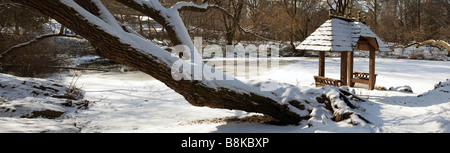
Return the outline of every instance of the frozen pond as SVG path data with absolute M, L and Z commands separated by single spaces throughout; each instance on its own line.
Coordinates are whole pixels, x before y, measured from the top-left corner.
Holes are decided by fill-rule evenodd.
M 127 132 L 166 133 L 179 132 L 183 133 L 198 132 L 206 133 L 213 132 L 251 133 L 256 132 L 260 133 L 267 132 L 271 133 L 282 132 L 359 132 L 354 128 L 350 127 L 345 123 L 338 126 L 334 125 L 309 128 L 305 125 L 295 126 L 278 126 L 247 122 L 227 122 L 225 118 L 247 116 L 255 114 L 237 110 L 212 109 L 205 107 L 196 107 L 191 105 L 180 95 L 159 81 L 144 73 L 135 71 L 122 73 L 118 72 L 99 72 L 85 71 L 77 80 L 75 86 L 85 91 L 85 99 L 93 102 L 87 110 L 80 110 L 60 120 L 9 118 L 0 118 L 0 132 L 16 131 L 29 132 L 39 131 L 54 132 L 73 132 L 74 127 L 78 132 L 89 133 Z M 353 88 L 358 96 L 369 99 L 369 103 L 361 103 L 362 107 L 366 109 L 366 117 L 376 125 L 375 131 L 359 131 L 363 132 L 449 132 L 450 104 L 448 89 L 442 89 L 422 97 L 418 95 L 433 89 L 435 84 L 450 78 L 450 62 L 440 61 L 389 59 L 378 58 L 376 66 L 378 76 L 377 85 L 387 87 L 409 85 L 415 93 L 408 93 L 393 91 L 371 91 L 361 88 Z M 272 80 L 301 86 L 314 87 L 313 75 L 317 75 L 318 63 L 318 58 L 284 58 L 280 62 L 280 67 L 261 74 L 255 73 L 248 73 L 249 79 L 260 80 Z M 326 58 L 326 77 L 339 78 L 340 69 L 340 58 Z M 224 61 L 216 59 L 207 61 L 215 65 L 219 69 L 226 70 L 226 66 L 237 65 L 239 61 L 246 64 L 245 68 L 254 69 L 259 67 L 249 64 L 253 61 L 234 60 Z M 355 70 L 364 72 L 368 70 L 369 60 L 365 58 L 355 58 Z M 75 77 L 62 76 L 66 85 L 71 84 Z M 245 73 L 237 73 L 239 80 L 247 77 Z M 227 74 L 234 74 L 238 71 L 234 71 Z
M 279 69 L 288 65 L 296 63 L 303 60 L 299 58 L 279 58 L 271 60 L 269 59 L 255 59 L 257 58 L 249 59 L 224 59 L 215 59 L 205 60 L 205 63 L 212 66 L 215 66 L 216 69 L 220 70 L 226 74 L 234 76 L 238 78 L 248 78 L 265 75 L 268 71 Z M 271 62 L 277 62 L 277 68 L 274 68 L 270 65 L 274 64 Z
M 310 132 L 331 131 L 356 132 L 350 129 L 323 129 L 316 131 L 296 126 L 290 126 L 282 127 L 270 125 L 264 125 L 253 123 L 231 123 L 215 121 L 228 117 L 252 115 L 246 112 L 234 110 L 213 109 L 204 107 L 196 107 L 191 105 L 181 96 L 160 82 L 141 72 L 128 72 L 124 73 L 111 72 L 107 73 L 84 73 L 76 85 L 86 91 L 86 98 L 93 101 L 98 101 L 88 110 L 79 112 L 74 119 L 65 122 L 75 122 L 82 128 L 81 132 L 164 132 L 232 132 Z M 402 126 L 410 122 L 418 123 L 409 114 L 425 117 L 434 115 L 437 108 L 450 109 L 448 105 L 449 101 L 439 105 L 422 108 L 425 103 L 433 103 L 432 99 L 421 102 L 415 99 L 420 94 L 433 89 L 435 84 L 446 79 L 450 78 L 450 62 L 438 61 L 404 60 L 379 58 L 376 65 L 378 77 L 377 85 L 386 87 L 395 86 L 410 85 L 415 93 L 406 93 L 387 91 L 370 91 L 355 87 L 356 94 L 373 101 L 365 106 L 369 113 L 374 115 L 371 120 L 378 122 L 380 127 L 378 132 L 403 132 L 446 131 L 437 124 L 430 127 L 425 127 L 419 124 L 415 126 Z M 284 58 L 280 63 L 280 68 L 272 70 L 264 74 L 258 74 L 250 73 L 252 79 L 266 80 L 270 79 L 281 82 L 290 83 L 296 85 L 314 87 L 313 75 L 317 75 L 318 63 L 317 58 Z M 338 78 L 340 71 L 340 58 L 326 58 L 326 77 Z M 365 58 L 355 58 L 355 71 L 368 71 L 369 60 Z M 222 69 L 228 65 L 221 60 L 208 60 L 212 63 L 219 63 L 217 69 Z M 237 76 L 241 79 L 245 79 L 245 75 Z M 255 68 L 245 62 L 248 68 Z M 229 62 L 233 65 L 237 64 Z
M 262 70 L 258 66 L 258 61 L 262 63 L 266 63 L 266 59 L 221 59 L 215 59 L 205 60 L 204 62 L 215 67 L 215 68 L 224 72 L 229 75 L 233 75 L 239 79 L 274 80 L 285 83 L 289 83 L 302 86 L 314 86 L 314 81 L 313 76 L 318 75 L 318 58 L 296 57 L 282 58 L 273 60 L 280 63 L 277 68 L 272 68 L 269 61 L 267 68 Z M 446 79 L 450 78 L 450 61 L 437 61 L 415 60 L 377 58 L 376 62 L 377 86 L 383 86 L 388 88 L 392 86 L 399 86 L 408 85 L 412 87 L 414 92 L 422 93 L 432 89 L 435 84 Z M 120 80 L 131 80 L 135 81 L 144 80 L 155 80 L 150 76 L 138 71 L 124 72 L 126 73 L 116 72 L 94 72 L 90 71 L 82 74 L 95 74 L 96 77 L 107 79 L 113 77 Z M 338 79 L 340 76 L 340 58 L 326 58 L 326 77 Z M 355 58 L 354 71 L 364 72 L 368 72 L 369 68 L 369 58 Z M 227 71 L 227 67 L 234 67 L 235 70 Z
M 240 78 L 246 78 L 258 76 L 261 76 L 267 73 L 268 71 L 273 70 L 270 65 L 271 65 L 271 61 L 266 59 L 229 59 L 225 58 L 223 59 L 215 59 L 203 60 L 207 64 L 213 66 L 217 69 L 230 75 Z M 113 76 L 117 76 L 121 79 L 138 80 L 154 80 L 154 78 L 144 73 L 139 71 L 119 72 L 114 71 L 110 72 L 90 71 L 86 71 L 81 74 L 96 74 L 97 77 L 102 78 L 108 78 Z M 305 60 L 300 58 L 287 58 L 274 60 L 275 62 L 279 62 L 278 69 L 286 66 L 292 64 Z M 267 63 L 267 69 L 259 71 L 254 71 L 258 69 L 258 63 Z M 233 67 L 235 71 L 227 71 L 226 67 Z M 239 68 L 237 65 L 242 65 L 242 63 L 245 67 L 240 66 Z

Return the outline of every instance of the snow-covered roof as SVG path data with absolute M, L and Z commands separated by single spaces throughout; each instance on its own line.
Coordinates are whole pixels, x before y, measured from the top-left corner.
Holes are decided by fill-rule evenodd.
M 379 47 L 379 51 L 391 51 L 386 44 L 369 29 L 364 23 L 360 22 L 350 21 L 346 21 L 338 18 L 334 18 L 327 21 L 322 25 L 313 33 L 300 44 L 296 49 L 302 50 L 313 51 L 337 51 L 335 52 L 344 51 L 354 51 L 358 41 L 362 37 L 376 38 Z

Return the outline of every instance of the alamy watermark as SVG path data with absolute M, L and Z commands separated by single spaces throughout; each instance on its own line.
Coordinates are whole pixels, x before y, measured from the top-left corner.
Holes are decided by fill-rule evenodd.
M 246 46 L 240 45 L 226 45 L 224 53 L 222 46 L 216 45 L 207 45 L 204 49 L 202 37 L 195 37 L 194 42 L 195 48 L 189 48 L 188 46 L 182 45 L 175 46 L 172 51 L 173 56 L 177 56 L 181 59 L 177 61 L 172 65 L 172 77 L 176 80 L 185 80 L 230 81 L 237 79 L 233 76 L 227 75 L 214 67 L 223 67 L 226 72 L 235 72 L 234 75 L 248 76 L 256 74 L 263 74 L 271 70 L 278 69 L 280 65 L 279 54 L 280 50 L 278 45 L 261 45 L 257 46 L 252 44 Z M 261 91 L 273 91 L 277 89 L 279 84 L 275 82 L 269 81 L 270 82 L 260 83 Z M 213 62 L 207 62 L 203 65 L 204 57 L 208 57 L 208 59 L 220 59 Z M 203 50 L 215 50 L 212 52 L 203 52 Z M 222 66 L 225 62 L 225 67 Z M 219 62 L 221 58 L 223 61 Z

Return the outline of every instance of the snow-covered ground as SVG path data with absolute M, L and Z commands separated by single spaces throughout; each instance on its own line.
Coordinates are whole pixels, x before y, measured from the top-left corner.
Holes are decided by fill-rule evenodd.
M 248 122 L 239 122 L 227 119 L 235 117 L 244 117 L 256 114 L 241 111 L 216 109 L 192 106 L 179 95 L 160 82 L 140 72 L 119 73 L 115 72 L 103 73 L 84 73 L 79 79 L 76 86 L 82 89 L 86 92 L 84 99 L 94 102 L 88 109 L 75 111 L 57 119 L 48 119 L 40 118 L 28 119 L 17 117 L 0 117 L 0 132 L 134 132 L 186 132 L 190 133 L 205 132 L 242 132 L 246 133 L 261 132 L 281 133 L 288 132 L 450 132 L 450 85 L 443 85 L 435 90 L 435 85 L 450 78 L 450 62 L 394 59 L 388 59 L 378 58 L 376 68 L 378 76 L 377 85 L 388 88 L 407 85 L 411 87 L 414 93 L 395 91 L 371 91 L 361 88 L 352 88 L 356 95 L 370 100 L 359 104 L 365 110 L 361 115 L 373 123 L 369 128 L 354 127 L 346 123 L 323 122 L 323 126 L 316 125 L 310 128 L 306 125 L 292 126 L 279 126 Z M 313 76 L 317 74 L 318 60 L 313 58 L 283 58 L 281 69 L 272 70 L 261 76 L 251 75 L 250 79 L 257 80 L 265 80 L 269 79 L 301 86 L 314 88 L 313 83 Z M 339 58 L 326 58 L 326 77 L 338 78 L 339 72 Z M 355 71 L 368 72 L 369 60 L 364 58 L 356 58 L 355 63 Z M 73 77 L 64 77 L 66 84 L 70 84 Z M 239 79 L 245 76 L 238 76 Z
M 414 92 L 415 93 L 419 94 L 427 91 L 433 89 L 434 85 L 441 81 L 445 81 L 446 79 L 450 79 L 450 63 L 445 61 L 408 60 L 404 59 L 395 59 L 377 58 L 376 61 L 377 86 L 382 86 L 387 88 L 407 85 L 411 86 Z M 294 63 L 283 67 L 279 70 L 271 71 L 265 75 L 260 77 L 262 79 L 268 79 L 268 78 L 282 82 L 297 84 L 298 80 L 301 86 L 311 86 L 314 82 L 313 76 L 318 74 L 318 59 L 310 58 L 283 58 L 285 63 Z M 339 79 L 340 75 L 340 58 L 326 58 L 326 62 L 325 73 L 326 77 Z M 354 71 L 363 72 L 369 72 L 369 58 L 355 58 L 354 65 Z
M 64 122 L 66 118 L 71 118 L 74 112 L 78 110 L 87 109 L 90 102 L 82 99 L 83 92 L 78 89 L 70 87 L 66 87 L 58 81 L 50 80 L 25 78 L 17 77 L 0 73 L 0 132 L 31 132 L 35 133 L 40 132 L 78 132 L 79 130 L 74 124 L 73 122 Z

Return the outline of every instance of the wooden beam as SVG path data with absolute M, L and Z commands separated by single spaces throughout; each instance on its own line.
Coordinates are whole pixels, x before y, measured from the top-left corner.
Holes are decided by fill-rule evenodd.
M 341 52 L 341 74 L 340 72 L 341 77 L 340 78 L 342 86 L 346 86 L 348 82 L 347 81 L 347 64 L 348 56 L 348 52 Z
M 379 46 L 377 41 L 376 38 L 366 37 L 360 37 L 360 39 L 358 41 L 355 49 L 358 50 L 366 51 L 370 51 L 370 47 L 368 46 L 370 46 L 374 47 L 375 51 L 379 51 Z
M 369 45 L 373 47 L 375 51 L 378 51 L 379 50 L 379 46 L 377 41 L 376 38 L 366 38 L 368 41 Z
M 325 77 L 325 52 L 319 52 L 319 73 L 318 75 L 322 77 Z
M 354 87 L 355 83 L 353 83 L 352 79 L 353 79 L 354 63 L 354 52 L 348 52 L 348 69 L 347 78 L 348 84 L 350 87 Z
M 357 46 L 355 50 L 367 51 L 371 50 L 369 49 L 369 45 L 370 44 L 366 43 L 362 42 L 364 43 L 358 42 Z
M 375 78 L 376 80 L 375 71 L 375 52 L 376 52 L 374 47 L 370 45 L 369 47 L 370 49 L 370 58 L 369 65 L 370 63 L 369 68 L 369 90 L 374 90 L 375 88 Z

